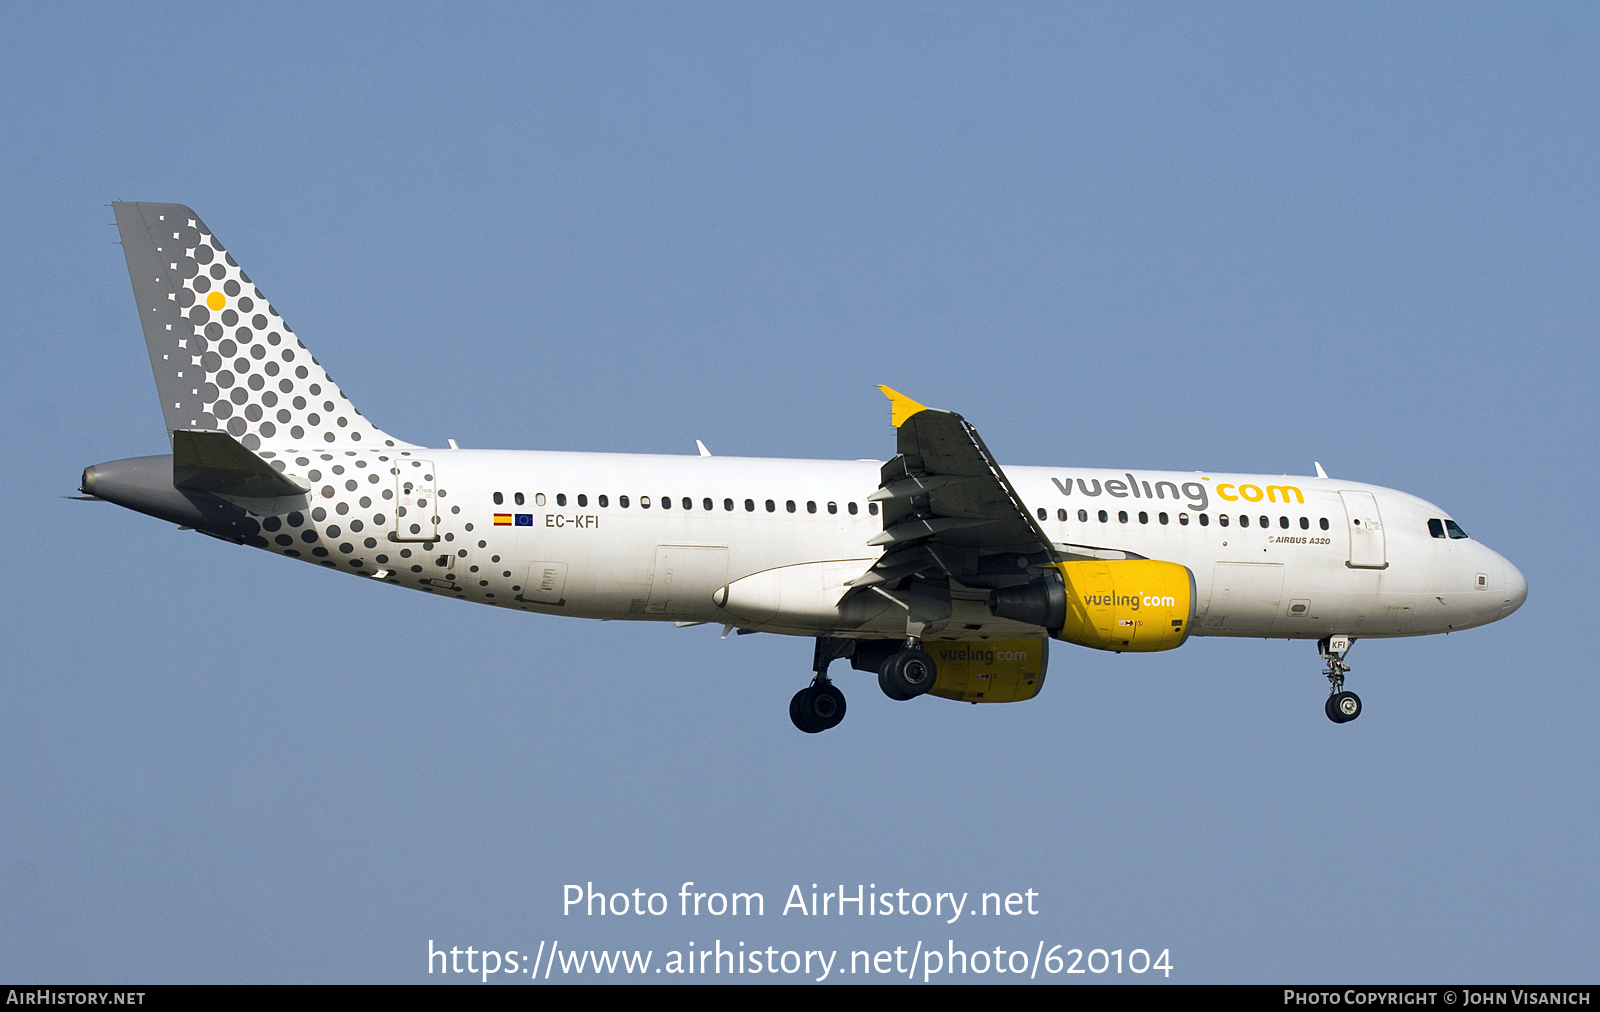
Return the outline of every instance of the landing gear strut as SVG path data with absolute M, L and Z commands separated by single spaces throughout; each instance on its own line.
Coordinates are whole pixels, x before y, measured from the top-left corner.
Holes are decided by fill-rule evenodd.
M 1325 712 L 1329 719 L 1336 723 L 1344 723 L 1353 720 L 1361 714 L 1362 704 L 1359 695 L 1343 689 L 1345 674 L 1351 670 L 1343 660 L 1353 641 L 1350 636 L 1330 636 L 1318 641 L 1319 654 L 1327 661 L 1324 673 L 1330 684 L 1330 695 L 1325 704 Z

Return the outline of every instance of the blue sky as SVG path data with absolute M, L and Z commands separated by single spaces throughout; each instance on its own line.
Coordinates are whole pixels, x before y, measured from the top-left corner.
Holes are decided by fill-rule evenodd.
M 197 5 L 20 10 L 0 43 L 6 352 L 0 407 L 14 462 L 0 700 L 0 977 L 41 981 L 426 981 L 426 942 L 529 951 L 542 940 L 597 947 L 891 948 L 911 944 L 1171 950 L 1175 981 L 1593 981 L 1597 966 L 1595 666 L 1585 650 L 1596 597 L 1586 551 L 1595 493 L 1600 17 L 1591 6 L 542 5 L 237 8 Z M 340 578 L 100 504 L 67 501 L 85 464 L 166 450 L 109 200 L 187 202 L 203 216 L 369 419 L 400 437 L 433 445 L 651 452 L 861 458 L 892 452 L 880 382 L 969 417 L 1004 462 L 1333 474 L 1405 489 L 1441 505 L 1528 576 L 1529 603 L 1507 622 L 1449 637 L 1359 643 L 1349 660 L 1367 712 L 1353 725 L 1329 724 L 1316 652 L 1308 643 L 1197 640 L 1169 655 L 1113 656 L 1057 645 L 1043 695 L 1024 706 L 894 705 L 862 674 L 838 672 L 851 714 L 833 733 L 796 734 L 785 707 L 809 671 L 808 641 L 508 614 Z M 1041 914 L 1008 922 L 811 921 L 775 913 L 793 883 L 1038 893 Z M 768 896 L 762 920 L 562 917 L 563 884 L 675 893 L 685 881 Z

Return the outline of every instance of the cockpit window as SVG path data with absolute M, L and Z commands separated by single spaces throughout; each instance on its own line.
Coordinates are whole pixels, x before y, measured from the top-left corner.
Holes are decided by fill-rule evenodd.
M 1469 536 L 1455 521 L 1446 519 L 1444 522 L 1449 538 L 1454 539 L 1468 539 Z
M 1438 539 L 1443 539 L 1447 537 L 1445 530 L 1443 521 L 1441 519 L 1433 518 L 1428 520 L 1428 527 L 1431 537 Z

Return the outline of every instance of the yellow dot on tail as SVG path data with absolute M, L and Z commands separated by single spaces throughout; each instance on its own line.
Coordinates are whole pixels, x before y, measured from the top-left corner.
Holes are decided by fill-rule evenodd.
M 213 291 L 207 298 L 206 303 L 209 308 L 214 311 L 220 310 L 224 307 L 226 300 L 223 294 L 219 291 Z

